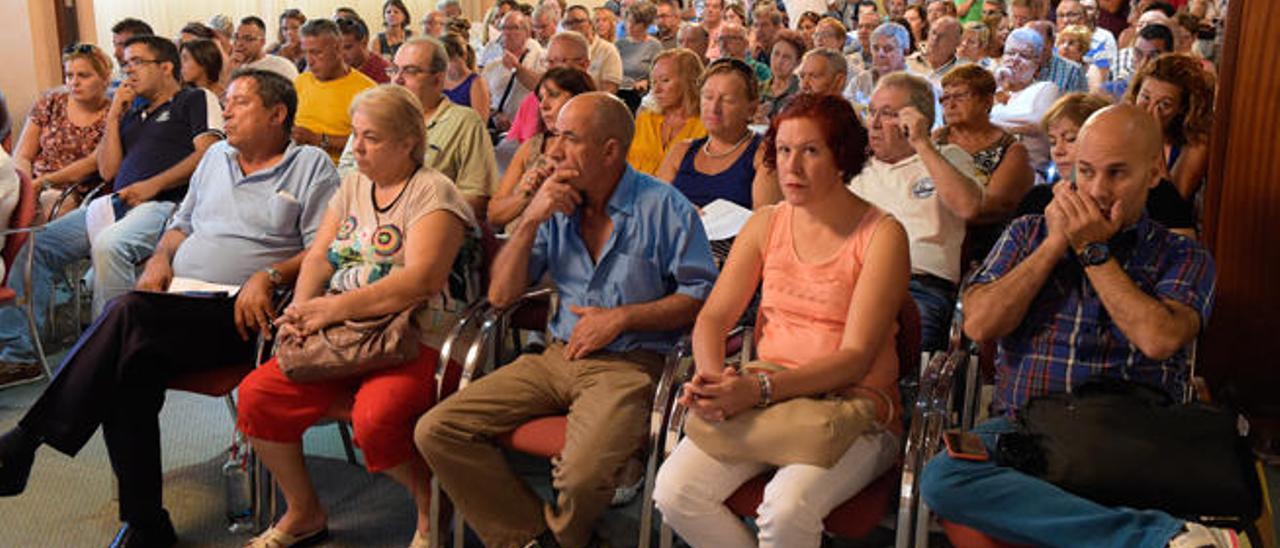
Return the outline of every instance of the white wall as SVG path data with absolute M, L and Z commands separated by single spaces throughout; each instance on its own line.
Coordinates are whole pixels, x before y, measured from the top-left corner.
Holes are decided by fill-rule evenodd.
M 15 136 L 15 146 L 18 133 L 30 108 L 43 90 L 61 84 L 61 73 L 54 15 L 54 3 L 41 0 L 0 0 L 0 12 L 8 23 L 0 36 L 0 87 L 6 98 Z

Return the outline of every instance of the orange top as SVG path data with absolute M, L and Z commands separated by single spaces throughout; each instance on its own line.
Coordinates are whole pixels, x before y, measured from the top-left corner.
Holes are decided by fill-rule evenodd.
M 873 206 L 868 209 L 853 232 L 835 254 L 824 260 L 812 263 L 802 262 L 795 251 L 792 224 L 794 209 L 789 203 L 775 205 L 765 250 L 762 277 L 762 292 L 757 323 L 759 359 L 791 369 L 802 367 L 841 348 L 851 297 L 859 276 L 870 240 L 886 214 Z M 898 365 L 894 342 L 897 326 L 888 331 L 866 377 L 856 385 L 880 390 L 888 396 L 895 408 L 893 415 L 899 417 L 900 400 L 897 389 Z M 882 409 L 882 398 L 873 398 Z

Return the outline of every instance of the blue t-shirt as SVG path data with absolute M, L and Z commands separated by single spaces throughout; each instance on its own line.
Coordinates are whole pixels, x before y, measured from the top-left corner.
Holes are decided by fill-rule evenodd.
M 220 131 L 223 124 L 221 109 L 215 96 L 204 88 L 189 88 L 179 91 L 170 101 L 147 113 L 148 100 L 140 97 L 136 98 L 130 110 L 120 121 L 120 132 L 122 148 L 122 159 L 113 184 L 113 191 L 120 191 L 136 182 L 157 175 L 183 160 L 195 150 L 194 138 L 211 130 Z M 186 185 L 163 191 L 153 199 L 159 201 L 181 202 L 185 194 Z

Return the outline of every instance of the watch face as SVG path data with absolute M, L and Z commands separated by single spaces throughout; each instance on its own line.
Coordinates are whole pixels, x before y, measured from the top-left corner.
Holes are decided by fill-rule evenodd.
M 1081 259 L 1086 266 L 1094 266 L 1106 262 L 1109 258 L 1109 250 L 1106 244 L 1102 243 L 1092 243 L 1085 246 L 1086 247 L 1082 250 Z

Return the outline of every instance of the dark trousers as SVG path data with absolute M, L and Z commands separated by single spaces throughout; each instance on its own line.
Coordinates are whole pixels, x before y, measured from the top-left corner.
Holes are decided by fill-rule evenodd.
M 20 422 L 22 426 L 52 448 L 74 457 L 101 424 L 112 466 L 118 480 L 120 520 L 138 523 L 153 521 L 162 515 L 162 478 L 158 413 L 163 405 L 167 381 L 181 374 L 250 363 L 253 359 L 254 341 L 242 341 L 234 325 L 234 299 L 225 297 L 195 297 L 132 291 L 113 300 L 71 349 L 53 381 Z

